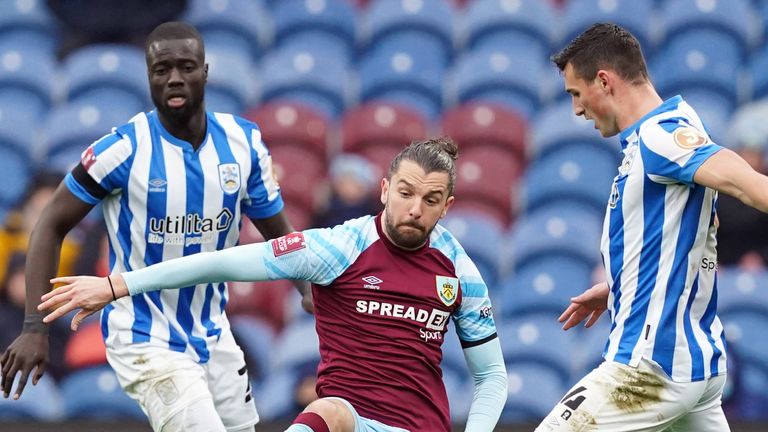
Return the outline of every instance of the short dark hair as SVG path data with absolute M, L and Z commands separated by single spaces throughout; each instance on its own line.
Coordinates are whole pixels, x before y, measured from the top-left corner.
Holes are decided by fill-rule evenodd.
M 445 172 L 449 174 L 448 192 L 448 196 L 452 196 L 456 179 L 456 161 L 458 157 L 458 146 L 451 138 L 447 137 L 436 138 L 413 142 L 402 150 L 391 162 L 387 176 L 390 181 L 394 173 L 398 171 L 401 161 L 408 160 L 415 162 L 428 174 L 432 172 Z
M 576 37 L 558 53 L 550 58 L 562 72 L 568 63 L 571 64 L 578 77 L 588 81 L 594 79 L 599 69 L 604 68 L 611 69 L 624 79 L 637 84 L 650 79 L 639 42 L 629 31 L 617 25 L 610 23 L 599 23 L 593 25 Z
M 194 39 L 198 41 L 200 48 L 204 51 L 204 43 L 201 35 L 195 27 L 187 23 L 179 21 L 170 21 L 158 25 L 148 36 L 145 45 L 145 52 L 149 52 L 149 47 L 155 42 L 165 40 Z

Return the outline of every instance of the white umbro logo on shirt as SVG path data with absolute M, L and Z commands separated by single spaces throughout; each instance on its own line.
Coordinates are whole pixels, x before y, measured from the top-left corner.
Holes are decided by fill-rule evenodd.
M 364 288 L 379 290 L 381 288 L 377 285 L 380 284 L 384 281 L 374 276 L 367 276 L 362 278 L 362 280 L 366 282 L 366 284 L 364 284 Z

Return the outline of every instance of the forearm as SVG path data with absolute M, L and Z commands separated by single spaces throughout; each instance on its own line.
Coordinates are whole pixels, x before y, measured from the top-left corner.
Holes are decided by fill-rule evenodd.
M 470 432 L 476 432 L 493 431 L 498 421 L 506 401 L 508 388 L 506 370 L 498 338 L 497 338 L 479 346 L 464 349 L 466 359 L 475 384 L 475 389 L 465 431 Z
M 29 317 L 37 316 L 39 312 L 37 307 L 40 303 L 41 296 L 51 290 L 50 280 L 56 276 L 63 239 L 66 233 L 59 233 L 49 224 L 38 224 L 31 234 L 27 253 L 25 277 L 26 293 L 25 313 Z M 25 319 L 25 327 L 27 323 Z
M 200 253 L 176 259 L 166 261 L 141 269 L 122 274 L 131 296 L 144 292 L 166 289 L 174 289 L 204 283 L 210 283 L 232 281 L 261 281 L 270 279 L 262 257 L 271 252 L 269 243 L 256 243 L 229 248 L 214 252 Z

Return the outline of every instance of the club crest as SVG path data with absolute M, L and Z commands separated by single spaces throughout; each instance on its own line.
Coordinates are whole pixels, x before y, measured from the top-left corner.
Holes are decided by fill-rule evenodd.
M 447 306 L 451 306 L 455 303 L 457 296 L 457 291 L 459 288 L 459 283 L 458 279 L 444 276 L 436 276 L 436 287 L 439 299 Z
M 233 194 L 238 192 L 241 184 L 240 175 L 240 166 L 236 163 L 218 164 L 220 184 L 224 192 L 228 194 Z

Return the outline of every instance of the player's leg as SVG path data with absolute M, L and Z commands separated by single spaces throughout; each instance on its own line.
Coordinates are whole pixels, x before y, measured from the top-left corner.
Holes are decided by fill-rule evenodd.
M 409 432 L 403 429 L 391 426 L 360 416 L 352 405 L 344 399 L 335 397 L 327 397 L 313 402 L 296 418 L 290 428 L 285 432 Z
M 107 350 L 107 357 L 127 395 L 137 401 L 147 415 L 153 430 L 169 432 L 176 431 L 191 431 L 200 432 L 211 431 L 224 432 L 225 428 L 215 409 L 212 396 L 208 388 L 204 370 L 199 364 L 186 354 L 144 344 L 136 344 Z
M 668 379 L 662 370 L 650 362 L 642 361 L 637 368 L 613 362 L 605 362 L 591 372 L 571 389 L 542 422 L 536 430 L 538 432 L 588 431 L 597 430 L 608 432 L 620 431 L 657 432 L 663 431 L 691 410 L 704 392 L 706 387 L 706 382 L 676 383 Z
M 722 409 L 722 392 L 727 377 L 724 376 L 713 377 L 708 380 L 706 392 L 691 411 L 672 425 L 666 432 L 687 432 L 691 431 L 702 432 L 729 432 L 730 430 L 727 420 Z
M 251 431 L 260 419 L 253 399 L 251 386 L 247 371 L 244 354 L 234 339 L 230 329 L 223 331 L 217 343 L 211 345 L 211 357 L 204 367 L 206 371 L 206 379 L 217 411 L 228 432 Z

